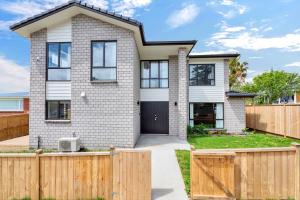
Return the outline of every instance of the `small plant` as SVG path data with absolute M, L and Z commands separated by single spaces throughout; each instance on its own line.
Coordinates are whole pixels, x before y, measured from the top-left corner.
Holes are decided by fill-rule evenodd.
M 11 200 L 31 200 L 31 198 L 29 197 L 24 197 L 20 199 L 14 198 Z
M 102 197 L 98 197 L 94 199 L 91 200 L 106 200 Z
M 193 127 L 189 125 L 187 128 L 187 134 L 190 135 L 204 135 L 208 134 L 207 128 L 209 128 L 204 124 L 198 124 L 200 125 L 196 125 Z

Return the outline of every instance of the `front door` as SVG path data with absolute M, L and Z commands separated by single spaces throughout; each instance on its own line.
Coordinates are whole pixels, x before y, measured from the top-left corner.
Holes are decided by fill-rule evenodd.
M 168 134 L 169 132 L 169 102 L 141 102 L 141 133 L 144 134 Z

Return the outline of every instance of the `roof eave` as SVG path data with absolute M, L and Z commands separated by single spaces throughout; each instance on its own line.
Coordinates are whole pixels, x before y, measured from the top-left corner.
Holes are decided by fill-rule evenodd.
M 190 55 L 187 57 L 192 58 L 236 58 L 240 56 L 240 54 L 236 53 L 238 54 L 215 54 L 199 55 Z

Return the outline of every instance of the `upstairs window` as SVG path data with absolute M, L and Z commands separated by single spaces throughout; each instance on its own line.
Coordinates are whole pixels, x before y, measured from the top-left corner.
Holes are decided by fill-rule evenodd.
M 101 81 L 113 81 L 117 79 L 117 44 L 115 41 L 92 41 L 91 56 L 92 69 L 91 76 L 91 80 L 94 81 L 100 80 Z
M 214 86 L 215 84 L 215 65 L 213 64 L 193 64 L 189 65 L 189 85 L 192 86 Z
M 142 61 L 141 64 L 141 88 L 167 88 L 169 87 L 169 83 L 168 61 Z
M 70 81 L 71 60 L 71 43 L 48 43 L 47 46 L 47 80 L 50 81 Z

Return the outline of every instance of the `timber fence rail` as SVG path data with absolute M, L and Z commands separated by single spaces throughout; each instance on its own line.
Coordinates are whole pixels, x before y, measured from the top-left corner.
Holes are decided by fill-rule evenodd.
M 0 154 L 0 199 L 4 200 L 11 199 L 20 199 L 25 197 L 29 197 L 33 200 L 44 199 L 98 199 L 102 198 L 105 200 L 151 200 L 151 155 L 150 151 L 117 151 L 113 149 L 109 152 L 89 152 L 67 153 L 43 153 L 39 149 L 36 153 L 22 154 Z
M 246 106 L 246 126 L 252 129 L 259 130 L 271 133 L 293 138 L 300 139 L 300 104 L 290 104 L 286 105 L 260 105 Z
M 295 143 L 293 147 L 285 148 L 266 148 L 244 149 L 203 150 L 196 150 L 192 149 L 191 154 L 191 198 L 194 199 L 290 199 L 300 200 L 300 145 Z
M 11 139 L 18 137 L 24 136 L 29 134 L 29 114 L 13 114 L 15 115 L 0 116 L 0 141 Z

